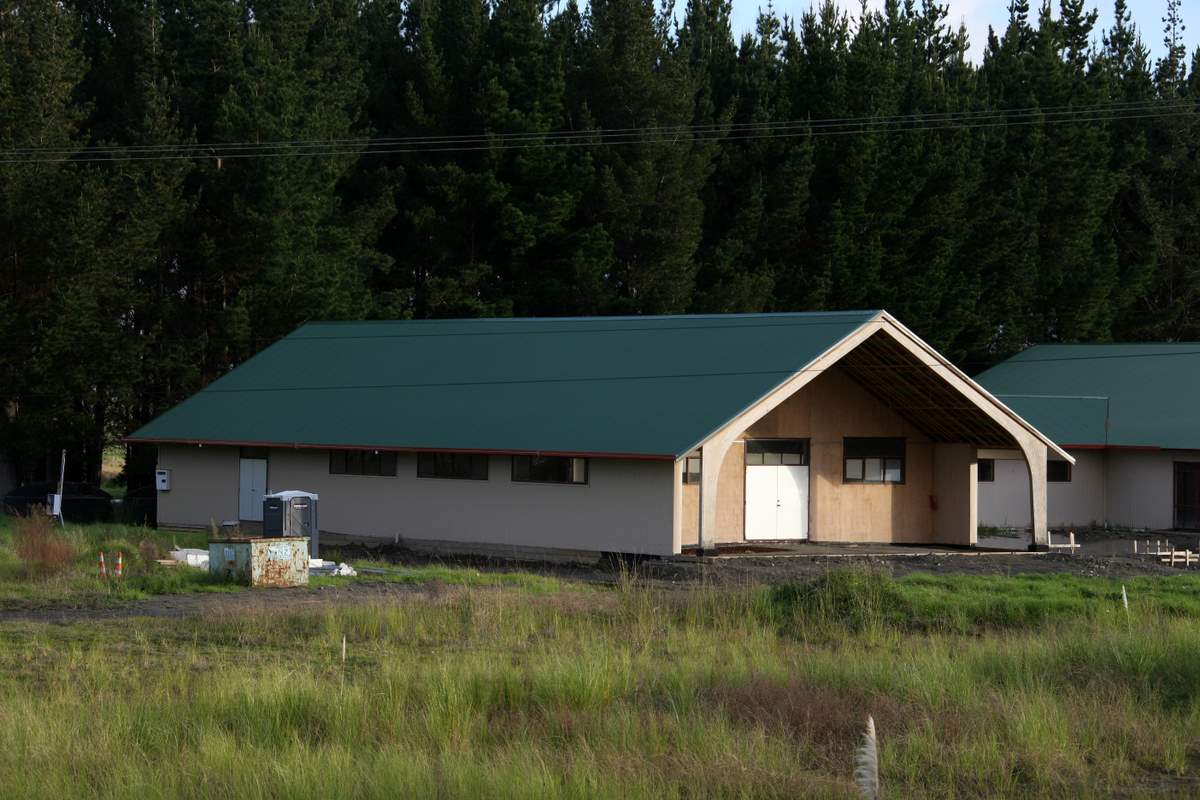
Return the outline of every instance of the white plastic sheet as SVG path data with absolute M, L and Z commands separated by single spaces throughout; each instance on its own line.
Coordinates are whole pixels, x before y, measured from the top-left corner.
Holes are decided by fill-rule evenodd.
M 357 572 L 350 565 L 321 559 L 310 559 L 309 564 L 309 575 L 356 576 Z
M 207 550 L 192 548 L 179 548 L 171 551 L 170 556 L 173 560 L 183 563 L 190 567 L 204 569 L 208 569 L 209 565 L 209 553 Z

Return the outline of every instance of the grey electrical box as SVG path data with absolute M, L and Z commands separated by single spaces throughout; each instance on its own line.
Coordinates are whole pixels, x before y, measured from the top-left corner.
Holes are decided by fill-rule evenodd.
M 263 536 L 268 537 L 308 537 L 310 557 L 317 558 L 319 553 L 318 494 L 297 490 L 288 490 L 265 495 L 263 499 Z

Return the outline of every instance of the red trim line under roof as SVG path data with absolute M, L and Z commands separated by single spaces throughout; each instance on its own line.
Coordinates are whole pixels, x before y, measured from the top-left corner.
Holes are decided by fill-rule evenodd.
M 167 444 L 254 447 L 271 447 L 291 449 L 351 450 L 391 452 L 453 452 L 500 455 L 524 455 L 636 460 L 675 461 L 675 455 L 556 451 L 501 449 L 414 447 L 267 442 L 259 441 L 191 440 L 164 438 L 136 438 L 126 437 L 119 440 L 127 444 Z
M 1166 449 L 1159 446 L 1145 445 L 1132 445 L 1078 444 L 1059 444 L 1064 449 L 1089 450 L 1122 450 L 1145 451 L 1160 451 Z

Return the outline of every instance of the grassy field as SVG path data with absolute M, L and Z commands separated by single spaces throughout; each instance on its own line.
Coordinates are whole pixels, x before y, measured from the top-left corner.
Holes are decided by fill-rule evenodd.
M 878 724 L 884 797 L 1195 797 L 1200 788 L 1200 581 L 1190 576 L 1130 579 L 1128 615 L 1122 606 L 1120 582 L 1066 577 L 1006 578 L 912 576 L 895 581 L 873 573 L 838 572 L 809 583 L 774 587 L 658 589 L 627 578 L 614 588 L 585 587 L 532 575 L 495 579 L 475 570 L 453 570 L 387 604 L 334 605 L 302 613 L 235 613 L 179 620 L 135 619 L 77 625 L 8 624 L 0 627 L 0 797 L 242 798 L 855 797 L 851 760 L 868 713 Z M 420 583 L 433 575 L 400 568 L 386 579 Z
M 157 595 L 202 592 L 241 592 L 248 587 L 218 580 L 199 570 L 163 567 L 155 561 L 176 547 L 207 548 L 207 532 L 161 531 L 149 528 L 116 524 L 69 524 L 63 529 L 51 529 L 71 547 L 71 558 L 58 570 L 46 575 L 18 556 L 15 540 L 20 519 L 0 514 L 0 609 L 52 607 L 97 607 L 150 598 Z M 481 571 L 471 567 L 442 564 L 399 565 L 354 560 L 355 565 L 372 571 L 357 578 L 313 577 L 310 586 L 343 586 L 366 581 L 405 584 L 437 584 L 508 587 L 535 593 L 556 592 L 562 584 L 553 577 L 516 571 Z M 124 577 L 119 582 L 111 577 L 117 552 L 124 555 Z M 101 579 L 98 565 L 100 552 L 105 552 L 109 579 Z
M 15 540 L 20 520 L 0 513 L 0 608 L 49 604 L 98 605 L 144 598 L 158 594 L 200 591 L 233 591 L 241 588 L 213 580 L 201 571 L 166 569 L 154 563 L 155 556 L 162 556 L 175 547 L 207 547 L 207 535 L 202 532 L 163 532 L 148 528 L 113 524 L 71 524 L 53 533 L 67 542 L 71 558 L 51 573 L 45 573 L 18 557 Z M 100 552 L 106 553 L 107 566 L 111 573 L 118 552 L 123 554 L 125 578 L 121 581 L 101 580 L 98 565 Z

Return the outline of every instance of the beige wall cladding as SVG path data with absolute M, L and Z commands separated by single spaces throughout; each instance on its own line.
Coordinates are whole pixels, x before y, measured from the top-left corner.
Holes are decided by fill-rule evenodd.
M 1048 483 L 1049 523 L 1055 527 L 1081 527 L 1095 523 L 1130 528 L 1169 529 L 1174 523 L 1174 462 L 1179 461 L 1200 462 L 1200 451 L 1114 450 L 1075 450 L 1071 483 Z M 1011 452 L 1009 458 L 996 460 L 995 482 L 980 484 L 980 525 L 1026 527 L 1029 523 L 1029 490 L 1027 469 L 1017 453 Z
M 977 539 L 977 512 L 978 508 L 976 447 L 968 444 L 934 444 L 934 480 L 936 507 L 933 511 L 933 531 L 935 541 L 941 544 L 963 546 L 974 546 Z
M 1077 450 L 1070 453 L 1076 458 L 1070 482 L 1051 482 L 1047 484 L 1048 523 L 1055 528 L 1080 527 L 1103 522 L 1106 518 L 1104 504 L 1106 476 L 1105 452 Z M 1029 528 L 1031 515 L 1029 473 L 1027 465 L 1019 451 L 984 451 L 980 457 L 995 457 L 995 481 L 979 483 L 979 525 L 1006 528 Z M 1171 487 L 1169 478 L 1166 484 L 1168 493 Z
M 699 486 L 695 484 L 683 486 L 682 504 L 681 511 L 682 515 L 681 530 L 681 547 L 694 546 L 698 544 L 698 539 L 700 504 L 699 499 L 700 495 Z M 718 541 L 727 541 L 719 538 Z M 723 531 L 718 531 L 719 536 Z
M 328 450 L 272 449 L 269 454 L 268 481 L 269 490 L 302 489 L 319 493 L 321 530 L 360 538 L 392 541 L 396 538 L 451 543 L 469 543 L 536 548 L 663 554 L 672 553 L 672 461 L 590 459 L 588 485 L 567 485 L 512 482 L 509 456 L 491 456 L 488 481 L 417 478 L 415 453 L 400 453 L 395 477 L 330 475 Z M 163 524 L 207 526 L 209 519 L 236 518 L 239 458 L 238 448 L 179 448 L 172 446 L 160 450 L 160 466 L 173 468 L 171 492 L 160 493 L 160 519 Z
M 746 431 L 743 438 L 805 438 L 810 440 L 810 540 L 819 541 L 900 542 L 932 542 L 933 446 L 921 432 L 881 403 L 836 366 L 814 379 Z M 842 439 L 846 437 L 903 437 L 907 439 L 905 484 L 843 484 Z M 739 441 L 730 448 L 721 467 L 718 490 L 716 542 L 743 541 L 744 537 L 744 444 Z M 697 486 L 684 486 L 683 544 L 697 544 L 699 494 Z
M 720 543 L 739 542 L 743 540 L 745 479 L 744 474 L 744 442 L 734 442 L 728 451 L 722 465 L 719 485 L 717 514 L 718 524 L 715 540 Z M 682 540 L 683 546 L 694 546 L 698 544 L 700 486 L 694 484 L 684 486 Z
M 1047 510 L 1049 523 L 1055 527 L 1075 527 L 1104 522 L 1105 516 L 1104 504 L 1105 486 L 1105 454 L 1097 451 L 1071 451 L 1077 462 L 1071 466 L 1071 482 L 1048 482 L 1047 487 Z M 1025 487 L 1023 495 L 1027 517 L 1029 506 L 1028 471 L 1021 462 Z
M 1170 529 L 1174 524 L 1174 462 L 1200 462 L 1200 451 L 1189 450 L 1142 451 L 1114 450 L 1107 453 L 1108 462 L 1107 483 L 1109 492 L 1108 507 L 1108 519 L 1111 524 L 1125 527 L 1159 529 Z
M 238 504 L 240 449 L 235 447 L 180 445 L 159 445 L 157 467 L 171 470 L 171 490 L 158 492 L 157 503 L 158 524 L 163 527 L 187 527 L 206 528 L 212 523 L 238 519 Z M 271 477 L 268 465 L 268 482 Z
M 1019 451 L 1013 450 L 1003 454 L 999 451 L 983 452 L 980 457 L 994 459 L 994 481 L 980 483 L 978 491 L 979 501 L 979 525 L 998 528 L 1028 528 L 1031 518 L 1029 473 L 1023 457 Z M 1051 524 L 1055 524 L 1052 506 L 1049 511 Z

